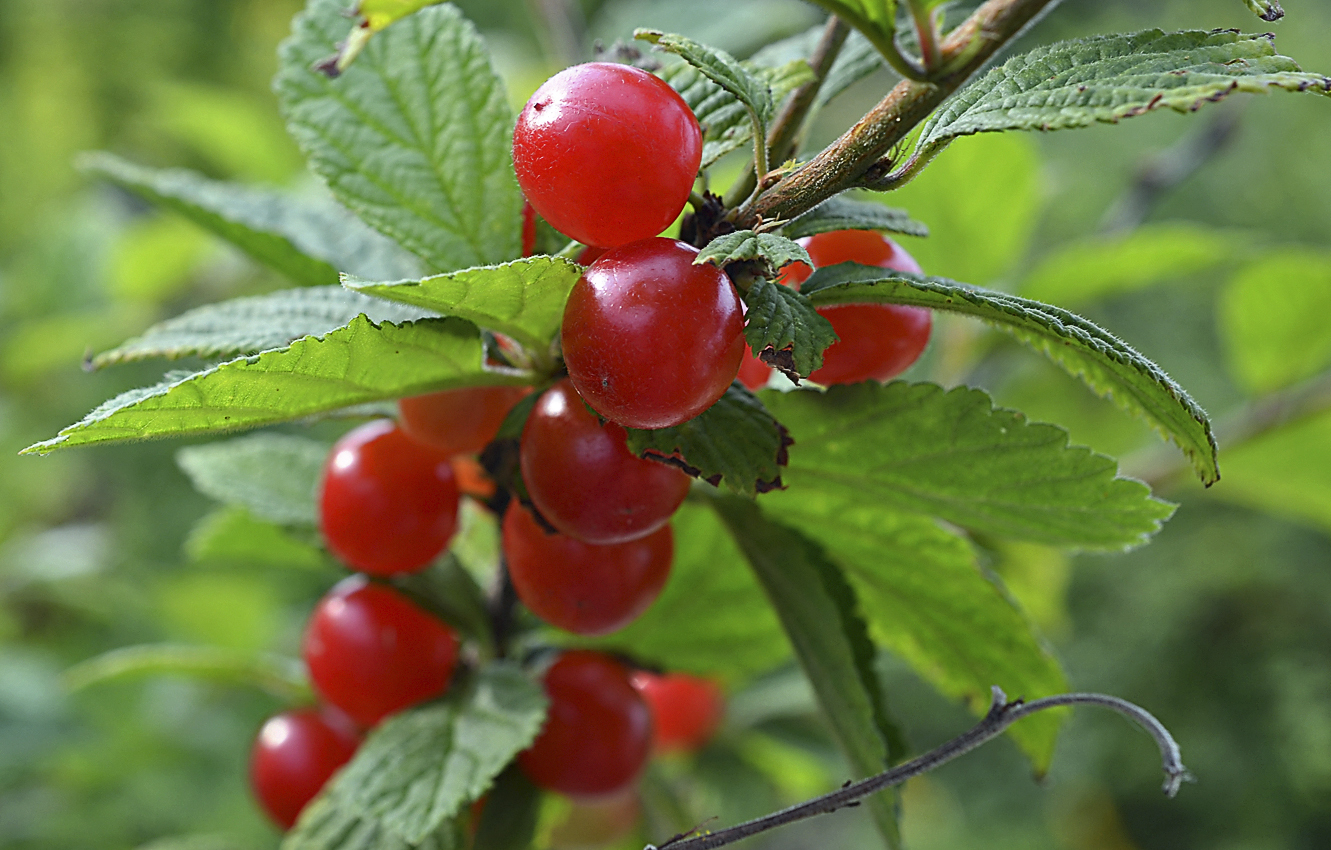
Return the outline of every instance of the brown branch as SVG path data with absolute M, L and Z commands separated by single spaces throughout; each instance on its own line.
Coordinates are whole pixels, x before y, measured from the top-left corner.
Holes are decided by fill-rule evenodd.
M 736 223 L 738 228 L 755 228 L 762 220 L 791 219 L 844 190 L 855 187 L 879 165 L 880 160 L 1013 38 L 1058 0 L 988 0 L 942 42 L 942 65 L 958 64 L 956 68 L 933 82 L 903 81 L 853 127 L 804 166 L 790 174 L 762 194 Z

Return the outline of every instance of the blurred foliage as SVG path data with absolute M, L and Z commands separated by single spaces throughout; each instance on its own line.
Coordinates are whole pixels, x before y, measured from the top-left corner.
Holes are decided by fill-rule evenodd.
M 1121 456 L 1183 505 L 1153 544 L 1128 554 L 1070 557 L 1038 546 L 978 548 L 1052 641 L 1076 688 L 1106 690 L 1143 703 L 1172 726 L 1200 783 L 1165 801 L 1149 745 L 1122 723 L 1085 711 L 1065 728 L 1047 780 L 1036 785 L 1013 745 L 1001 742 L 906 788 L 904 826 L 909 846 L 1094 849 L 1331 847 L 1331 422 L 1303 382 L 1325 374 L 1331 355 L 1319 308 L 1330 299 L 1331 111 L 1316 100 L 1272 97 L 1222 104 L 1191 117 L 1164 115 L 1071 133 L 961 139 L 912 185 L 886 199 L 932 226 L 931 238 L 902 240 L 930 272 L 1034 295 L 1057 267 L 1085 270 L 1128 244 L 1126 271 L 1041 297 L 1080 309 L 1163 365 L 1223 424 L 1275 403 L 1263 427 L 1229 431 L 1250 438 L 1220 459 L 1224 478 L 1210 493 L 1174 473 L 1146 431 L 1048 365 L 965 320 L 941 320 L 930 356 L 910 376 L 986 386 L 1003 403 L 1070 428 L 1075 441 Z M 0 363 L 0 847 L 265 848 L 278 840 L 248 800 L 244 768 L 253 731 L 280 703 L 262 690 L 177 678 L 123 679 L 66 691 L 63 671 L 122 646 L 174 643 L 294 656 L 308 609 L 339 574 L 299 529 L 270 529 L 271 543 L 255 551 L 228 545 L 229 529 L 254 527 L 253 518 L 197 495 L 174 461 L 178 443 L 84 450 L 38 459 L 14 456 L 119 391 L 156 380 L 152 366 L 83 374 L 83 359 L 193 305 L 289 286 L 178 217 L 151 211 L 128 193 L 83 179 L 70 164 L 80 151 L 103 148 L 148 165 L 196 168 L 211 177 L 301 188 L 309 183 L 267 88 L 297 0 L 0 0 Z M 716 815 L 726 824 L 825 788 L 845 774 L 800 677 L 788 669 L 757 680 L 734 699 L 727 731 L 695 760 L 659 763 L 642 784 L 646 831 L 625 841 L 658 840 Z M 468 0 L 459 4 L 489 39 L 515 105 L 555 68 L 646 25 L 675 31 L 745 56 L 765 40 L 801 31 L 819 18 L 806 3 L 603 0 L 499 3 Z M 1254 28 L 1243 3 L 1068 0 L 1023 43 L 1148 26 Z M 968 726 L 969 715 L 885 657 L 893 703 L 918 750 Z M 1125 233 L 1122 214 L 1146 173 L 1224 120 L 1238 128 L 1188 177 L 1155 193 Z M 1277 30 L 1281 50 L 1314 70 L 1331 70 L 1331 6 L 1293 1 Z M 767 847 L 850 846 L 870 827 L 861 813 L 843 813 L 771 835 Z M 824 111 L 810 143 L 831 139 L 881 94 L 887 75 L 865 80 Z M 561 814 L 541 811 L 549 833 Z

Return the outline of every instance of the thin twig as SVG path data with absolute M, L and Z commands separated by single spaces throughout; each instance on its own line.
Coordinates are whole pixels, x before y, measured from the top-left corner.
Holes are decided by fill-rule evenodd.
M 1150 713 L 1132 703 L 1113 696 L 1091 693 L 1064 694 L 1035 700 L 1028 703 L 1020 699 L 1009 702 L 1001 689 L 993 687 L 991 707 L 985 717 L 972 729 L 915 759 L 872 777 L 848 784 L 830 793 L 762 817 L 719 831 L 671 842 L 670 850 L 711 850 L 774 828 L 856 804 L 867 796 L 933 770 L 945 763 L 973 750 L 1001 734 L 1016 721 L 1043 710 L 1070 705 L 1096 705 L 1119 712 L 1145 729 L 1158 744 L 1166 777 L 1163 788 L 1167 796 L 1175 796 L 1182 782 L 1191 781 L 1191 776 L 1182 763 L 1179 748 L 1167 729 Z M 653 845 L 647 845 L 647 850 L 657 850 Z

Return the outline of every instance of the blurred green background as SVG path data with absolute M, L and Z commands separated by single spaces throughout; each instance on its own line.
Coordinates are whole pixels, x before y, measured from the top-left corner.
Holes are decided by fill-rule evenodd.
M 942 321 L 928 359 L 910 377 L 985 385 L 1000 402 L 1069 428 L 1075 441 L 1112 454 L 1182 507 L 1152 545 L 1128 554 L 1072 557 L 1036 547 L 992 544 L 989 562 L 1044 630 L 1078 688 L 1109 691 L 1144 704 L 1172 727 L 1200 781 L 1166 801 L 1149 742 L 1114 718 L 1084 712 L 1068 724 L 1050 775 L 1037 784 L 1015 749 L 1003 741 L 908 788 L 905 828 L 911 847 L 1068 848 L 1072 850 L 1322 848 L 1331 846 L 1331 425 L 1325 374 L 1331 344 L 1331 102 L 1273 95 L 1221 103 L 1194 116 L 1154 115 L 1112 127 L 1036 136 L 962 139 L 919 180 L 891 199 L 931 225 L 934 236 L 907 244 L 929 272 L 1029 294 L 1086 313 L 1163 365 L 1222 423 L 1222 483 L 1205 493 L 1155 437 L 1045 363 L 965 322 Z M 186 222 L 78 175 L 77 153 L 102 148 L 152 166 L 189 166 L 213 177 L 301 188 L 309 183 L 268 90 L 278 44 L 300 4 L 287 0 L 0 0 L 0 832 L 0 847 L 274 847 L 279 839 L 250 803 L 244 773 L 252 733 L 279 701 L 256 690 L 170 677 L 111 682 L 70 693 L 61 677 L 70 666 L 121 646 L 162 641 L 295 656 L 306 613 L 340 572 L 318 558 L 279 565 L 189 546 L 191 529 L 214 508 L 175 467 L 175 443 L 87 449 L 42 459 L 15 457 L 115 393 L 159 378 L 156 364 L 85 373 L 81 361 L 158 320 L 205 301 L 288 285 Z M 643 25 L 678 30 L 744 55 L 766 41 L 816 24 L 818 11 L 795 0 L 461 2 L 489 39 L 516 106 L 552 70 Z M 727 750 L 702 755 L 698 768 L 732 793 L 722 816 L 752 814 L 841 777 L 818 727 L 800 718 L 798 698 L 787 717 L 766 720 L 736 751 L 772 770 L 770 788 L 725 786 Z M 1268 29 L 1237 0 L 1069 1 L 1026 37 L 1024 44 L 1140 27 Z M 925 748 L 967 727 L 970 718 L 885 658 L 891 700 L 917 748 Z M 1331 5 L 1288 0 L 1277 44 L 1310 70 L 1331 71 Z M 891 84 L 885 73 L 861 84 L 822 114 L 814 142 L 832 139 Z M 860 821 L 841 813 L 816 826 L 773 836 L 774 846 L 854 844 Z M 675 820 L 718 813 L 704 786 Z M 650 783 L 678 787 L 687 765 L 664 764 Z

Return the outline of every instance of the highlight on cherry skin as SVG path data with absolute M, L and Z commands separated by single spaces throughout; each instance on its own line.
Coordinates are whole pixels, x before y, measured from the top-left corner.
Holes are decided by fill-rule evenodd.
M 586 543 L 563 534 L 551 534 L 541 527 L 526 509 L 514 502 L 507 510 L 502 527 L 502 540 L 510 577 L 519 598 L 538 618 L 559 628 L 581 635 L 603 635 L 619 630 L 634 620 L 656 600 L 668 579 L 673 555 L 673 534 L 668 524 L 645 536 L 627 542 L 601 546 Z
M 322 707 L 287 711 L 269 718 L 260 729 L 251 750 L 250 779 L 253 793 L 263 809 L 280 828 L 291 829 L 303 809 L 317 794 L 338 769 L 351 759 L 360 743 L 360 734 L 353 722 L 333 709 Z
M 711 264 L 694 265 L 698 250 L 680 241 L 654 237 L 609 250 L 588 267 L 573 287 L 566 303 L 561 334 L 565 364 L 574 387 L 595 411 L 623 427 L 646 429 L 670 427 L 691 419 L 719 399 L 737 376 L 747 346 L 743 336 L 744 317 L 741 299 L 726 274 Z
M 577 798 L 606 796 L 627 788 L 638 777 L 650 754 L 652 731 L 650 709 L 629 681 L 629 671 L 615 659 L 592 650 L 565 650 L 546 671 L 542 681 L 550 703 L 547 721 L 532 746 L 517 756 L 520 768 L 536 786 Z
M 365 728 L 372 727 L 386 716 L 446 692 L 458 658 L 458 640 L 452 628 L 392 588 L 368 580 L 363 576 L 351 576 L 338 583 L 320 600 L 308 624 L 302 651 L 314 688 L 324 700 L 345 713 Z
M 626 65 L 593 62 L 564 69 L 539 87 L 518 116 L 513 135 L 513 160 L 518 182 L 532 207 L 558 231 L 584 244 L 611 248 L 657 235 L 673 222 L 685 206 L 701 163 L 703 134 L 691 109 L 667 83 L 650 73 Z
M 652 533 L 663 527 L 686 497 L 691 481 L 680 469 L 638 457 L 628 450 L 624 429 L 612 422 L 600 423 L 567 379 L 543 393 L 530 413 L 520 441 L 520 461 L 523 478 L 533 503 L 549 523 L 564 534 L 585 542 L 604 545 L 627 542 Z
M 353 429 L 336 442 L 325 465 L 319 499 L 320 528 L 330 551 L 354 569 L 373 575 L 385 576 L 422 570 L 446 548 L 456 529 L 459 496 L 448 454 L 415 441 L 390 420 L 376 420 Z

